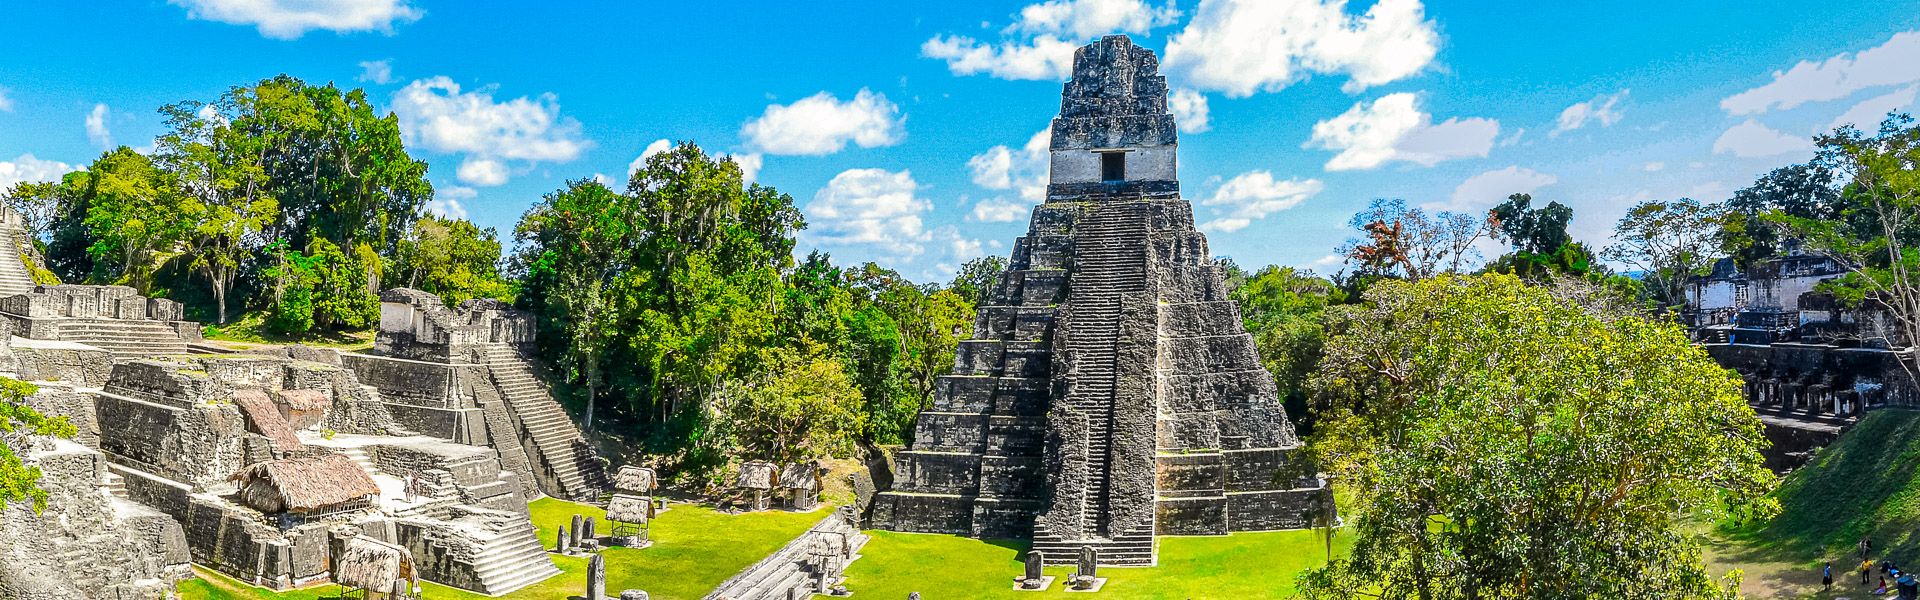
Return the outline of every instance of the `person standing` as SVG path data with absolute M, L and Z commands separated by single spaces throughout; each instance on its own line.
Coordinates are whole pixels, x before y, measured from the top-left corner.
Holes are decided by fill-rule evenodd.
M 1826 562 L 1823 568 L 1823 589 L 1831 591 L 1833 580 L 1831 562 Z

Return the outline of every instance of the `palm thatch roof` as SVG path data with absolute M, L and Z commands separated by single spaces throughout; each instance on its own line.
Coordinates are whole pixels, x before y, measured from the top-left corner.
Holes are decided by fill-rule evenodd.
M 777 475 L 773 464 L 765 461 L 749 461 L 741 465 L 736 487 L 744 489 L 758 489 L 765 490 L 774 487 Z
M 611 497 L 606 512 L 607 519 L 614 522 L 639 524 L 649 522 L 651 502 L 649 498 L 622 494 L 616 494 Z
M 301 411 L 313 411 L 329 409 L 332 405 L 332 400 L 324 391 L 318 390 L 295 389 L 280 390 L 275 393 L 281 403 L 286 405 L 290 410 Z
M 274 447 L 283 452 L 294 450 L 303 447 L 292 428 L 263 391 L 258 389 L 238 389 L 233 392 L 233 401 L 256 431 L 272 440 Z
M 249 506 L 267 513 L 289 512 L 294 513 L 309 512 L 380 494 L 378 484 L 363 470 L 344 455 L 329 454 L 314 457 L 294 458 L 261 462 L 248 466 L 229 479 L 241 482 L 241 497 Z
M 615 474 L 613 479 L 614 487 L 618 490 L 645 494 L 655 489 L 657 483 L 655 472 L 649 468 L 628 465 L 620 468 Z
M 417 578 L 413 558 L 408 550 L 400 546 L 379 541 L 363 535 L 351 538 L 346 541 L 344 552 L 334 566 L 333 581 L 347 588 L 360 588 L 381 591 L 391 590 L 396 582 L 411 582 Z
M 779 478 L 781 488 L 812 490 L 819 488 L 818 475 L 818 461 L 806 461 L 788 464 L 783 467 Z

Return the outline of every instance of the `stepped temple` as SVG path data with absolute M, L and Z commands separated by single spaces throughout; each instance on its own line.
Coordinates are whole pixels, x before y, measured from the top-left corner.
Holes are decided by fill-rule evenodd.
M 1050 180 L 1045 201 L 1033 210 L 1029 232 L 1016 241 L 1008 268 L 980 309 L 973 337 L 960 343 L 954 374 L 942 379 L 932 407 L 919 415 L 913 443 L 896 456 L 895 488 L 876 497 L 872 517 L 880 528 L 989 537 L 1030 537 L 1049 563 L 1070 563 L 1081 547 L 1094 547 L 1103 565 L 1155 564 L 1157 535 L 1204 535 L 1303 527 L 1327 489 L 1310 468 L 1293 463 L 1301 445 L 1224 284 L 1176 180 L 1176 130 L 1156 56 L 1123 36 L 1111 36 L 1078 50 L 1052 130 Z

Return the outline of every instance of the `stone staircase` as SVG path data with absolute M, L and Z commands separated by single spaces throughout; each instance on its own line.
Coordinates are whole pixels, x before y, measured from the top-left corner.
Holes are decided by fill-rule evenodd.
M 1156 564 L 1157 537 L 1154 532 L 1154 525 L 1150 523 L 1133 529 L 1108 539 L 1080 540 L 1067 540 L 1058 535 L 1045 532 L 1043 527 L 1038 527 L 1034 535 L 1031 548 L 1042 552 L 1048 565 L 1076 565 L 1080 548 L 1091 545 L 1097 552 L 1098 563 L 1102 566 L 1152 566 Z
M 25 241 L 25 231 L 17 216 L 7 210 L 5 215 L 0 215 L 0 298 L 27 293 L 33 290 L 35 285 L 19 251 L 19 244 Z
M 595 501 L 609 484 L 603 467 L 587 445 L 577 427 L 529 366 L 528 360 L 510 345 L 501 344 L 488 347 L 488 362 L 494 381 L 532 443 L 545 468 L 559 488 L 554 495 L 578 501 Z
M 1146 293 L 1147 219 L 1142 205 L 1134 204 L 1096 205 L 1084 214 L 1075 231 L 1075 267 L 1068 296 L 1072 329 L 1064 347 L 1073 357 L 1072 385 L 1065 400 L 1086 417 L 1088 480 L 1081 510 L 1082 522 L 1094 540 L 1067 540 L 1036 530 L 1036 548 L 1045 536 L 1060 544 L 1070 544 L 1075 551 L 1084 544 L 1100 547 L 1102 564 L 1152 564 L 1154 551 L 1153 532 L 1109 532 L 1112 452 L 1111 440 L 1114 412 L 1120 326 L 1123 319 L 1123 302 Z
M 102 477 L 102 487 L 105 493 L 112 498 L 125 499 L 129 499 L 130 497 L 126 486 L 125 477 L 111 471 L 105 471 Z
M 561 573 L 548 557 L 535 528 L 529 520 L 522 519 L 494 532 L 490 536 L 478 537 L 479 547 L 472 562 L 481 582 L 484 593 L 494 596 L 504 595 Z
M 187 343 L 171 326 L 161 321 L 146 320 L 92 319 L 77 318 L 61 320 L 60 325 L 60 340 L 85 344 L 106 350 L 119 357 L 142 358 L 151 356 L 188 353 Z
M 839 564 L 841 569 L 860 557 L 859 551 L 870 538 L 850 522 L 842 512 L 836 510 L 777 551 L 735 575 L 706 596 L 702 600 L 786 600 L 791 597 L 811 598 L 815 577 L 810 561 L 815 544 L 823 539 L 837 548 L 843 536 L 850 548 L 850 557 Z M 789 590 L 797 590 L 797 595 L 789 596 Z

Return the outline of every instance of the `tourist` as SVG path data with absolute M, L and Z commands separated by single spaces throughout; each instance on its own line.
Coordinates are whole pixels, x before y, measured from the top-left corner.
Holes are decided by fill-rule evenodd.
M 1884 576 L 1879 578 L 1878 586 L 1870 592 L 1873 595 L 1884 595 L 1888 593 L 1888 584 L 1887 580 Z
M 1823 567 L 1823 590 L 1831 590 L 1833 580 L 1832 567 L 1831 562 L 1827 562 Z
M 404 495 L 407 502 L 411 503 L 415 501 L 415 477 L 413 473 L 408 473 L 403 480 Z

